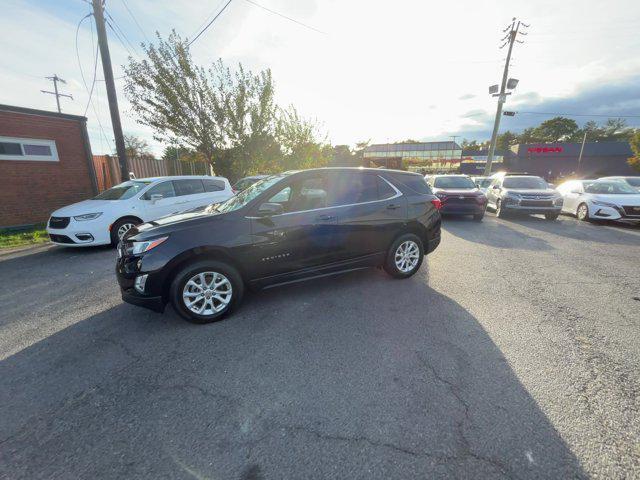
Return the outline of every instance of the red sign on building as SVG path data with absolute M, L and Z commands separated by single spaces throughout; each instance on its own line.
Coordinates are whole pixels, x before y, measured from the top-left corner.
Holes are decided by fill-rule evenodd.
M 529 152 L 527 153 L 554 153 L 561 152 L 563 151 L 563 147 L 559 146 L 554 146 L 556 147 L 529 147 L 527 151 Z

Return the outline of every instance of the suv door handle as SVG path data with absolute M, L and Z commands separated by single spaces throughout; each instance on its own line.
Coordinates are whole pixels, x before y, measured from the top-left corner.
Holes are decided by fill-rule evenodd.
M 329 215 L 320 215 L 316 217 L 316 221 L 324 221 L 335 220 L 336 218 L 335 216 Z
M 388 206 L 387 204 L 387 209 L 392 210 L 398 209 L 402 207 L 401 206 L 396 204 L 389 204 Z

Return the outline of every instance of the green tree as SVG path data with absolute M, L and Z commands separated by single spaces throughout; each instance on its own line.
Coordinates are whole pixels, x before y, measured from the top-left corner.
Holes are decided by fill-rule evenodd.
M 496 150 L 509 150 L 511 146 L 518 143 L 518 135 L 508 130 L 498 135 L 496 139 Z
M 628 159 L 628 164 L 637 171 L 640 172 L 640 129 L 636 129 L 634 133 L 630 137 L 629 143 L 634 154 L 634 156 Z
M 545 121 L 533 130 L 533 135 L 543 142 L 556 142 L 571 138 L 579 129 L 577 124 L 574 120 L 563 117 L 556 117 Z
M 541 141 L 536 135 L 534 127 L 530 127 L 524 129 L 517 137 L 517 143 L 522 144 L 536 143 Z
M 331 163 L 332 166 L 354 166 L 354 155 L 348 145 L 337 145 L 333 147 Z
M 325 140 L 326 136 L 321 134 L 319 124 L 315 121 L 301 117 L 294 106 L 290 106 L 286 109 L 280 109 L 276 126 L 276 137 L 282 152 L 282 170 L 302 169 L 306 168 L 327 166 L 331 160 L 332 148 Z
M 483 148 L 483 144 L 479 143 L 475 140 L 470 141 L 466 139 L 463 139 L 460 145 L 462 149 L 463 150 L 474 151 L 478 151 L 482 149 Z
M 134 135 L 128 134 L 124 135 L 125 150 L 127 158 L 155 158 L 151 152 L 147 141 L 138 137 Z

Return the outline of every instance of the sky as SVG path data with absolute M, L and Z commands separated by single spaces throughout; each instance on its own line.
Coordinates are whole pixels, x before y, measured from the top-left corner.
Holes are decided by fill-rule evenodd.
M 487 87 L 500 81 L 507 49 L 499 49 L 504 29 L 515 16 L 530 26 L 513 51 L 510 76 L 521 80 L 504 107 L 518 112 L 515 117 L 502 117 L 501 130 L 519 131 L 554 116 L 519 112 L 531 112 L 626 116 L 629 125 L 640 127 L 640 3 L 636 0 L 551 0 L 457 0 L 441 2 L 418 0 L 255 0 L 255 2 L 314 28 L 308 28 L 257 7 L 246 0 L 235 0 L 191 47 L 195 62 L 205 66 L 221 58 L 230 66 L 240 62 L 254 71 L 271 68 L 279 105 L 293 104 L 303 115 L 319 121 L 331 144 L 380 143 L 407 140 L 450 140 L 450 136 L 484 141 L 490 136 L 496 104 Z M 0 40 L 4 60 L 0 65 L 0 103 L 55 111 L 55 97 L 39 92 L 53 87 L 45 77 L 56 73 L 67 81 L 60 91 L 73 95 L 73 100 L 61 98 L 63 112 L 87 116 L 93 153 L 112 153 L 114 144 L 100 60 L 91 104 L 85 83 L 90 87 L 93 79 L 96 35 L 92 17 L 81 20 L 92 8 L 85 0 L 4 0 L 0 25 Z M 205 22 L 219 11 L 226 0 L 106 0 L 106 8 L 121 38 L 107 27 L 115 77 L 121 76 L 129 54 L 142 59 L 140 43 L 155 39 L 155 31 L 165 37 L 174 29 L 183 37 L 193 38 Z M 139 125 L 123 93 L 124 79 L 117 79 L 116 85 L 124 132 L 147 139 L 156 154 L 164 147 L 154 140 L 150 128 Z M 605 117 L 574 116 L 579 125 L 591 119 L 605 121 Z

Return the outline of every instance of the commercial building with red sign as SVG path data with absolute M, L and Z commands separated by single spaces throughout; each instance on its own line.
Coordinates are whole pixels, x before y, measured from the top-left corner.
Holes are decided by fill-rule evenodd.
M 585 142 L 581 160 L 580 157 L 581 143 L 558 142 L 551 144 L 521 144 L 512 147 L 512 154 L 508 160 L 508 170 L 526 172 L 544 177 L 550 180 L 571 176 L 578 176 L 584 178 L 596 178 L 601 176 L 618 175 L 638 175 L 629 165 L 627 161 L 633 154 L 628 142 Z
M 0 206 L 0 228 L 27 225 L 46 222 L 52 211 L 63 206 L 89 198 L 98 193 L 85 117 L 4 105 L 0 105 Z

